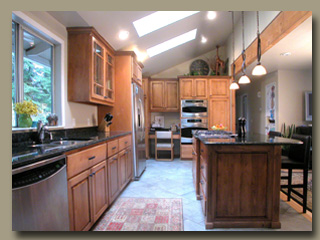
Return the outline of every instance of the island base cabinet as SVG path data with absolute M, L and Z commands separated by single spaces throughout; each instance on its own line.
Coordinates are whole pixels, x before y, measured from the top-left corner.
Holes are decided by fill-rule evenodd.
M 104 161 L 74 177 L 68 181 L 69 195 L 70 231 L 87 231 L 106 209 L 108 205 L 107 182 L 106 178 L 107 174 L 106 162 Z
M 281 225 L 279 220 L 280 188 L 281 146 L 276 146 L 250 145 L 252 146 L 236 145 L 231 146 L 225 145 L 206 145 L 201 142 L 200 147 L 200 165 L 203 167 L 200 171 L 200 197 L 203 208 L 206 221 L 206 228 L 233 227 L 263 227 L 280 228 Z M 201 164 L 202 158 L 205 163 L 207 164 Z

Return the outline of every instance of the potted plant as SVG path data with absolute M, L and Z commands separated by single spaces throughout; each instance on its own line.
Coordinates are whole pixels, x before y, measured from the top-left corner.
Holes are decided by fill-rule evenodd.
M 283 123 L 281 129 L 282 138 L 283 137 L 288 138 L 292 138 L 292 136 L 295 132 L 296 134 L 296 129 L 295 124 L 291 124 L 290 126 L 286 126 L 286 125 L 287 124 Z M 288 155 L 289 149 L 290 146 L 288 145 L 283 145 L 282 148 L 282 154 L 286 156 Z
M 24 100 L 26 101 L 16 103 L 14 109 L 16 113 L 17 114 L 19 115 L 18 120 L 18 127 L 23 127 L 23 128 L 32 126 L 32 120 L 31 115 L 32 115 L 36 116 L 38 113 L 38 106 L 31 101 L 32 100 L 28 101 Z

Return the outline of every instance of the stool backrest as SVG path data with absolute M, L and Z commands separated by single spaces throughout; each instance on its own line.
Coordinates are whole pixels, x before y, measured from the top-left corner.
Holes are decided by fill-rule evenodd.
M 172 135 L 172 131 L 156 131 L 156 138 L 159 139 L 171 139 Z
M 292 134 L 292 139 L 294 139 L 302 141 L 304 143 L 301 145 L 291 145 L 290 147 L 288 156 L 289 158 L 298 162 L 303 162 L 305 165 L 305 167 L 308 167 L 309 164 L 310 152 L 311 137 L 307 135 L 296 134 Z
M 269 131 L 269 137 L 272 138 L 277 137 L 275 136 L 280 137 L 281 137 L 281 132 L 273 131 Z

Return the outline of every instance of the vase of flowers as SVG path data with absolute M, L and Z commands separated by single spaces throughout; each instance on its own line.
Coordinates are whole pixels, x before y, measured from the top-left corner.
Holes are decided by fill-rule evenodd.
M 27 127 L 31 127 L 32 125 L 32 120 L 31 115 L 32 115 L 36 116 L 38 113 L 38 106 L 31 101 L 32 100 L 28 101 L 25 100 L 25 101 L 17 103 L 16 103 L 14 108 L 15 112 L 19 115 L 18 120 L 18 127 L 26 128 Z

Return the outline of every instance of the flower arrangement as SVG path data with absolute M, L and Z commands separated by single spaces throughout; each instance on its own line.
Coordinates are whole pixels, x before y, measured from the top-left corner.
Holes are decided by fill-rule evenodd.
M 37 115 L 39 111 L 38 110 L 38 106 L 30 100 L 31 101 L 28 101 L 24 100 L 26 101 L 16 103 L 14 109 L 17 114 L 25 114 L 32 115 L 36 116 Z
M 213 128 L 211 129 L 216 130 L 227 130 L 227 127 L 223 126 L 223 124 L 217 124 L 211 127 Z

